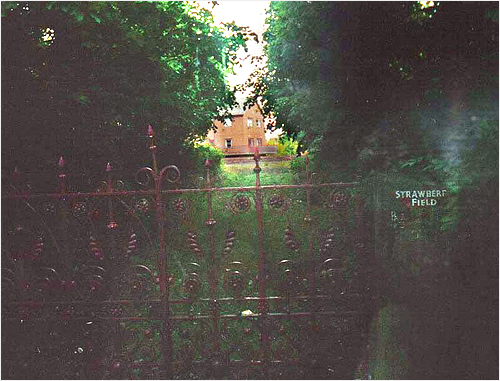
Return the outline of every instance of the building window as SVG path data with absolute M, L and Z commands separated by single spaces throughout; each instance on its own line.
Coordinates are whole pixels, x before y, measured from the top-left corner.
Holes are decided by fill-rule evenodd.
M 232 146 L 232 139 L 225 139 L 225 147 L 227 148 L 231 148 Z
M 256 121 L 256 127 L 261 127 L 261 121 L 262 120 L 258 119 Z
M 232 118 L 227 118 L 224 120 L 224 124 L 229 127 L 232 126 Z
M 248 127 L 252 127 L 253 125 L 253 119 L 251 118 L 247 118 L 247 125 Z
M 257 144 L 258 146 L 262 146 L 262 138 L 257 138 Z
M 248 147 L 254 147 L 254 140 L 253 138 L 249 138 L 248 141 Z

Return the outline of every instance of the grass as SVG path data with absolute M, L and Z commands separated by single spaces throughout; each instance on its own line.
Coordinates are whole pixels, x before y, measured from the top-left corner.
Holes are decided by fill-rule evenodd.
M 177 194 L 166 197 L 165 232 L 170 271 L 172 276 L 170 299 L 189 299 L 185 286 L 188 279 L 199 279 L 200 287 L 191 303 L 175 303 L 171 305 L 172 315 L 212 315 L 209 273 L 215 268 L 219 277 L 215 297 L 220 300 L 238 295 L 227 286 L 230 277 L 241 285 L 241 296 L 258 296 L 257 279 L 259 260 L 259 239 L 255 192 L 217 191 L 212 194 L 212 218 L 218 222 L 212 227 L 207 226 L 208 212 L 208 196 L 206 192 Z M 149 210 L 139 211 L 134 207 L 144 196 L 124 196 L 119 198 L 131 208 L 129 209 L 113 198 L 114 217 L 118 223 L 118 229 L 107 229 L 109 199 L 97 198 L 87 201 L 88 210 L 97 209 L 102 212 L 92 223 L 74 219 L 68 212 L 61 218 L 52 218 L 53 230 L 61 232 L 64 247 L 72 248 L 75 256 L 64 256 L 69 266 L 84 268 L 89 263 L 105 267 L 109 274 L 109 294 L 104 297 L 117 300 L 130 298 L 130 288 L 118 286 L 114 279 L 133 265 L 144 264 L 153 271 L 153 279 L 158 275 L 156 260 L 159 251 L 158 232 L 153 199 L 149 197 Z M 267 296 L 283 296 L 287 291 L 300 295 L 308 295 L 307 268 L 304 264 L 310 260 L 309 240 L 312 239 L 313 253 L 319 264 L 325 257 L 319 250 L 333 219 L 343 218 L 322 205 L 328 200 L 330 190 L 311 190 L 311 228 L 306 221 L 306 191 L 302 189 L 263 190 L 263 248 L 267 257 L 266 266 L 270 275 L 267 286 Z M 195 360 L 208 359 L 212 354 L 213 320 L 175 321 L 171 322 L 174 347 L 174 361 L 189 363 L 189 355 Z M 221 348 L 233 360 L 257 360 L 260 355 L 259 326 L 255 316 L 236 320 L 219 320 Z M 124 322 L 118 324 L 123 336 L 120 351 L 135 362 L 160 361 L 160 325 L 150 321 Z M 279 356 L 297 358 L 307 330 L 307 319 L 285 320 L 276 320 L 271 330 L 273 351 Z M 225 165 L 216 183 L 220 187 L 255 186 L 254 162 L 237 164 Z M 289 162 L 260 162 L 262 170 L 260 176 L 262 185 L 299 183 L 299 177 L 289 166 Z M 336 242 L 346 273 L 355 263 L 353 245 L 349 243 L 349 231 L 353 229 L 354 221 L 350 217 L 343 228 L 336 232 Z M 220 314 L 238 314 L 246 310 L 258 313 L 257 301 L 220 301 Z M 104 254 L 104 260 L 89 259 L 88 235 L 95 236 Z M 137 299 L 142 303 L 132 306 L 128 313 L 134 316 L 148 317 L 151 309 L 146 299 Z M 293 312 L 309 311 L 309 306 L 305 301 L 291 301 L 289 308 Z M 295 236 L 297 248 L 293 250 L 285 244 L 285 231 L 289 227 Z M 294 290 L 284 283 L 286 272 L 290 269 L 295 270 Z M 158 283 L 149 283 L 148 298 L 158 298 L 160 294 Z M 194 234 L 202 255 L 197 255 L 189 246 L 189 233 Z M 272 302 L 269 309 L 274 312 L 285 312 L 285 304 Z M 129 255 L 127 251 L 132 235 L 136 235 L 137 247 Z M 239 197 L 248 204 L 248 209 L 234 207 L 233 203 Z M 225 250 L 228 246 L 228 232 L 235 235 L 231 250 Z M 43 201 L 32 201 L 38 210 L 44 207 Z M 153 240 L 150 244 L 145 230 L 140 228 L 136 216 Z M 289 267 L 282 260 L 289 260 L 296 265 Z M 182 379 L 192 377 L 180 370 Z M 352 217 L 352 199 L 347 214 Z M 47 251 L 52 252 L 50 244 L 47 240 Z M 149 348 L 144 353 L 136 348 Z
M 286 184 L 292 184 L 297 183 L 298 178 L 295 172 L 290 169 L 290 161 L 285 161 L 267 162 L 265 161 L 258 163 L 262 170 L 260 174 L 261 185 Z M 220 180 L 220 184 L 227 187 L 246 186 L 255 186 L 255 175 L 253 171 L 255 164 L 254 162 L 247 162 L 249 163 L 225 164 Z

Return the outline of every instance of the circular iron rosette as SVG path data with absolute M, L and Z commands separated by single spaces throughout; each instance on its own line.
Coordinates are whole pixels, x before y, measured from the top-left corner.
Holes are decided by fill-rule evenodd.
M 46 201 L 41 204 L 40 210 L 43 216 L 52 217 L 56 215 L 57 213 L 57 206 L 55 201 L 51 200 L 50 201 Z
M 110 358 L 106 358 L 103 362 L 104 369 L 103 370 L 103 378 L 106 379 L 116 379 L 114 380 L 123 379 L 130 379 L 134 378 L 130 362 L 123 356 L 117 356 Z
M 26 285 L 29 292 L 30 290 L 30 297 L 32 300 L 43 301 L 57 298 L 62 290 L 61 289 L 62 284 L 58 272 L 53 268 L 46 267 L 37 268 L 34 272 L 35 276 L 30 283 Z
M 276 278 L 277 282 L 277 286 L 282 295 L 300 295 L 308 292 L 308 282 L 306 270 L 298 264 L 291 260 L 286 259 L 279 262 L 277 268 L 278 272 Z
M 105 289 L 105 281 L 107 273 L 105 269 L 102 267 L 94 265 L 89 266 L 85 266 L 80 273 L 76 282 L 76 286 L 78 294 L 82 299 L 87 300 L 97 299 L 101 297 L 104 293 Z
M 290 198 L 286 196 L 282 193 L 272 194 L 268 199 L 267 202 L 268 209 L 272 212 L 279 214 L 281 214 L 287 211 L 290 205 Z
M 149 369 L 149 364 L 153 363 L 158 356 L 157 345 L 155 345 L 153 338 L 154 333 L 149 329 L 144 330 L 139 328 L 135 328 L 127 327 L 126 331 L 122 331 L 122 346 L 124 354 L 129 362 L 133 364 L 134 369 L 144 376 L 146 376 L 145 372 Z
M 169 202 L 169 208 L 172 213 L 176 216 L 184 220 L 188 218 L 190 210 L 191 210 L 191 204 L 190 200 L 181 198 L 177 198 L 172 200 Z
M 183 298 L 188 299 L 194 299 L 198 294 L 201 290 L 203 285 L 200 275 L 199 275 L 201 268 L 199 264 L 193 262 L 188 265 L 187 273 L 183 281 L 181 293 Z
M 134 265 L 125 273 L 119 278 L 120 290 L 120 294 L 124 297 L 139 300 L 147 299 L 153 282 L 153 278 L 152 271 L 147 267 L 143 265 Z
M 225 269 L 223 285 L 225 290 L 230 294 L 236 297 L 240 297 L 245 288 L 247 284 L 247 280 L 246 273 L 241 262 L 235 261 L 229 264 Z
M 336 292 L 341 292 L 345 286 L 345 282 L 344 271 L 342 267 L 342 261 L 338 258 L 327 258 L 320 266 L 320 285 L 325 289 Z
M 344 211 L 348 208 L 349 204 L 349 195 L 343 190 L 334 190 L 334 191 L 330 193 L 328 201 L 328 206 L 331 210 L 336 211 Z
M 146 196 L 137 199 L 134 204 L 134 209 L 137 215 L 148 215 L 154 208 L 154 204 L 155 206 L 154 200 L 150 197 L 146 197 Z
M 71 208 L 71 212 L 72 216 L 78 220 L 80 222 L 82 222 L 86 220 L 89 214 L 89 208 L 90 210 L 88 203 L 84 201 L 76 201 L 72 203 Z
M 250 196 L 241 192 L 239 193 L 234 194 L 229 203 L 226 205 L 229 210 L 234 214 L 242 214 L 246 212 L 250 209 L 252 203 L 251 200 Z

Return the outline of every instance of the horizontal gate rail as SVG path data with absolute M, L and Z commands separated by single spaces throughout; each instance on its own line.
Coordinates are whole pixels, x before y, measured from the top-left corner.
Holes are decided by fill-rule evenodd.
M 138 190 L 136 191 L 124 191 L 102 192 L 78 192 L 56 193 L 34 194 L 20 194 L 2 195 L 2 199 L 10 199 L 12 200 L 27 199 L 52 198 L 61 199 L 107 197 L 128 196 L 132 196 L 136 195 L 140 196 L 155 195 L 155 190 Z M 359 185 L 357 182 L 341 183 L 297 184 L 267 185 L 260 186 L 261 191 L 280 189 L 304 189 L 329 188 L 344 189 L 354 187 Z M 255 186 L 248 186 L 244 187 L 224 187 L 173 189 L 160 190 L 161 195 L 192 193 L 223 192 L 237 192 L 254 191 L 258 188 Z
M 68 192 L 64 160 L 60 159 L 59 192 L 38 194 L 13 187 L 2 199 L 10 219 L 22 219 L 30 227 L 40 224 L 37 231 L 15 223 L 11 233 L 4 229 L 8 239 L 19 239 L 20 250 L 9 242 L 2 254 L 14 250 L 11 268 L 2 268 L 2 323 L 14 328 L 4 335 L 10 339 L 3 348 L 12 348 L 7 359 L 15 377 L 17 356 L 24 351 L 12 345 L 24 337 L 26 347 L 42 353 L 37 333 L 30 338 L 23 336 L 23 330 L 45 327 L 48 341 L 52 337 L 68 337 L 70 347 L 76 340 L 71 336 L 74 323 L 83 333 L 82 342 L 89 343 L 90 328 L 97 326 L 98 337 L 91 343 L 105 359 L 96 366 L 89 360 L 84 367 L 89 378 L 101 377 L 98 369 L 111 378 L 141 377 L 141 373 L 125 373 L 132 370 L 149 372 L 148 378 L 190 378 L 188 368 L 206 372 L 196 378 L 231 378 L 229 372 L 241 367 L 259 368 L 259 377 L 268 378 L 277 377 L 272 368 L 288 365 L 299 366 L 319 372 L 318 358 L 325 356 L 335 363 L 333 348 L 344 353 L 347 347 L 343 340 L 350 335 L 364 337 L 370 316 L 368 279 L 372 274 L 369 269 L 353 270 L 352 279 L 362 283 L 346 285 L 342 266 L 363 266 L 369 261 L 366 223 L 362 202 L 358 196 L 349 199 L 358 182 L 312 183 L 306 156 L 306 183 L 261 185 L 258 148 L 254 154 L 256 186 L 214 187 L 210 178 L 210 161 L 206 162 L 205 188 L 162 189 L 163 179 L 174 184 L 181 175 L 174 165 L 158 169 L 153 131 L 148 131 L 153 160 L 153 169 L 146 167 L 137 172 L 151 176 L 150 181 L 138 184 L 155 188 L 146 190 L 124 190 L 112 181 L 109 164 L 106 169 L 107 179 L 97 192 Z M 242 262 L 229 262 L 237 228 L 253 240 L 242 253 L 248 257 L 250 274 L 232 266 Z M 197 199 L 195 220 L 184 225 L 169 215 L 168 202 L 178 200 L 181 213 L 191 195 L 203 195 Z M 269 221 L 265 218 L 275 218 L 288 223 L 277 252 L 270 252 Z M 135 206 L 126 202 L 144 198 L 150 201 L 147 217 L 139 216 Z M 48 219 L 41 211 L 42 206 L 52 202 L 61 210 Z M 80 224 L 68 218 L 78 206 L 87 222 Z M 232 227 L 232 217 L 251 208 L 252 212 L 246 219 L 236 219 L 242 226 Z M 99 223 L 91 221 L 91 212 L 95 205 L 105 211 Z M 44 249 L 44 244 L 55 252 L 44 262 L 35 262 Z M 291 208 L 287 190 L 300 195 Z M 133 254 L 140 243 L 144 254 L 132 261 Z M 302 237 L 296 240 L 291 226 L 294 222 Z M 325 222 L 317 217 L 327 203 Z M 74 364 L 72 354 L 65 351 L 67 364 Z M 84 344 L 73 353 L 88 353 Z M 186 257 L 198 259 L 191 263 L 181 263 Z M 26 363 L 37 360 L 28 352 Z M 250 373 L 243 373 L 237 377 L 258 377 Z M 172 275 L 176 259 L 180 269 Z M 102 254 L 106 249 L 110 253 L 104 262 Z M 270 273 L 282 269 L 281 276 Z M 245 192 L 253 195 L 253 202 L 246 196 Z M 91 250 L 95 258 L 85 257 Z M 243 194 L 237 205 L 234 198 Z M 169 170 L 177 177 L 169 179 Z M 35 217 L 22 216 L 24 211 Z M 226 228 L 225 237 L 218 236 Z M 48 358 L 40 357 L 40 365 Z M 64 378 L 58 372 L 54 378 Z M 34 235 L 28 239 L 21 234 Z

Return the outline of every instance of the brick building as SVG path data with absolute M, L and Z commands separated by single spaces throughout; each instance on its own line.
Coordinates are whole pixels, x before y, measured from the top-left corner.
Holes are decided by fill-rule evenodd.
M 217 127 L 217 131 L 211 130 L 207 136 L 207 140 L 216 147 L 220 149 L 227 155 L 251 154 L 255 151 L 255 147 L 259 146 L 259 150 L 261 154 L 272 153 L 276 153 L 276 146 L 268 146 L 265 135 L 266 128 L 265 119 L 262 114 L 258 105 L 254 105 L 246 110 L 243 107 L 243 101 L 239 101 L 239 106 L 231 110 L 232 119 L 227 119 L 224 124 L 216 120 L 213 124 Z

